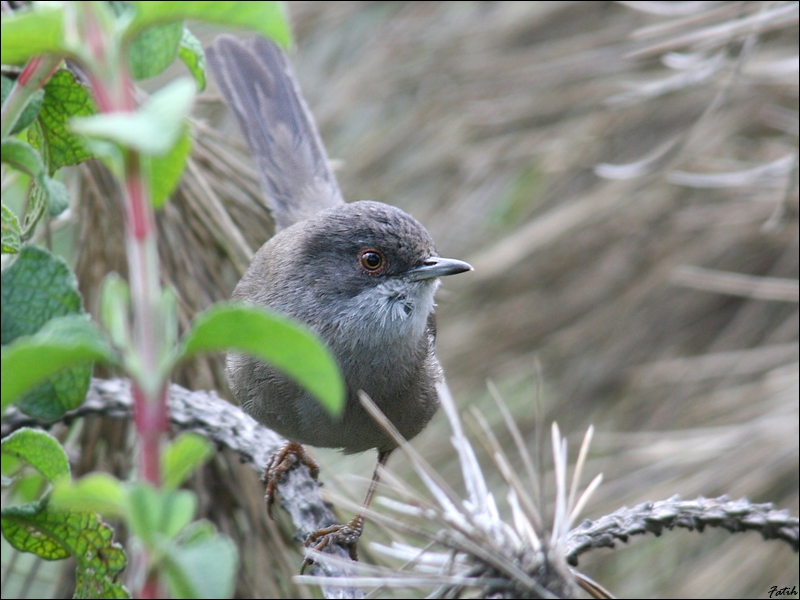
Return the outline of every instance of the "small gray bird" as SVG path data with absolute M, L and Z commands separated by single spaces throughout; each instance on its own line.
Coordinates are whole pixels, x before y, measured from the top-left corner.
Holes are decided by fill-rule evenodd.
M 435 294 L 440 277 L 473 270 L 466 262 L 439 257 L 429 233 L 418 221 L 398 208 L 372 200 L 345 204 L 314 123 L 283 51 L 260 36 L 246 41 L 222 35 L 208 51 L 206 56 L 227 103 L 236 115 L 258 167 L 266 200 L 276 223 L 276 235 L 260 248 L 232 297 L 266 306 L 306 324 L 326 342 L 340 365 L 346 387 L 346 402 L 342 416 L 334 418 L 306 391 L 274 368 L 249 356 L 229 353 L 226 370 L 230 387 L 243 409 L 257 420 L 291 441 L 271 458 L 265 473 L 268 505 L 271 511 L 277 480 L 299 460 L 307 463 L 316 477 L 317 467 L 306 457 L 300 444 L 338 448 L 350 454 L 376 448 L 379 460 L 364 505 L 368 506 L 377 485 L 379 469 L 398 445 L 363 409 L 356 394 L 362 389 L 407 440 L 413 438 L 427 425 L 439 405 L 435 387 L 445 379 L 435 352 Z M 364 517 L 358 514 L 350 523 L 314 532 L 306 542 L 319 550 L 332 543 L 345 545 L 356 560 L 356 543 L 363 529 Z

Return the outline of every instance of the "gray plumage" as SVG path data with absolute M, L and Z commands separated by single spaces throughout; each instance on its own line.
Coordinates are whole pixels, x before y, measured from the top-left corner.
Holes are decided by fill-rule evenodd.
M 423 430 L 439 406 L 435 387 L 444 377 L 435 353 L 434 296 L 440 277 L 472 269 L 468 264 L 456 260 L 439 258 L 430 235 L 418 221 L 398 208 L 369 200 L 345 205 L 313 122 L 283 53 L 272 43 L 258 37 L 246 43 L 227 36 L 217 40 L 206 56 L 229 105 L 235 112 L 262 173 L 262 183 L 279 232 L 258 251 L 232 297 L 262 305 L 305 323 L 325 340 L 340 365 L 345 380 L 347 397 L 343 416 L 334 420 L 313 397 L 277 370 L 247 355 L 229 354 L 226 368 L 230 387 L 244 410 L 262 423 L 295 442 L 358 452 L 373 448 L 386 453 L 397 445 L 368 415 L 358 402 L 357 390 L 365 390 L 407 440 Z M 374 270 L 361 260 L 365 252 L 375 252 L 367 258 L 383 262 Z
M 206 52 L 206 57 L 228 106 L 234 111 L 259 171 L 264 192 L 278 231 L 303 220 L 320 211 L 343 203 L 343 199 L 312 117 L 300 93 L 299 87 L 284 53 L 273 43 L 258 36 L 244 42 L 231 36 L 220 36 Z

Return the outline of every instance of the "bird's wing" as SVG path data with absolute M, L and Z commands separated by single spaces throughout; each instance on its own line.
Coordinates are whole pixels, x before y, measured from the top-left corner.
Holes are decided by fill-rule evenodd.
M 282 50 L 266 38 L 258 37 L 245 41 L 229 36 L 219 36 L 207 51 L 207 60 L 226 102 L 236 115 L 257 165 L 268 206 L 274 217 L 277 231 L 308 218 L 314 214 L 344 202 L 335 177 L 329 166 L 327 156 L 312 116 L 301 95 L 298 83 Z

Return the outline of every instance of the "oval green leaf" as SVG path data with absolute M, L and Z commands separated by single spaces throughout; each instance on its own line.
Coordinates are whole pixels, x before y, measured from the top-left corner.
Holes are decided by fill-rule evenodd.
M 48 481 L 53 482 L 58 478 L 71 474 L 67 455 L 60 443 L 53 437 L 44 431 L 27 428 L 23 428 L 16 431 L 4 439 L 0 448 L 3 454 L 9 454 L 21 458 L 42 474 Z
M 198 39 L 193 35 L 189 29 L 184 26 L 178 50 L 178 57 L 186 66 L 194 77 L 198 92 L 202 92 L 206 87 L 206 74 L 205 57 L 202 45 Z
M 232 598 L 235 587 L 238 562 L 238 553 L 236 545 L 225 535 L 217 534 L 211 537 L 205 537 L 192 542 L 173 546 L 165 556 L 163 571 L 173 597 L 188 598 Z
M 53 507 L 45 497 L 41 501 L 27 505 L 2 508 L 0 522 L 5 539 L 18 550 L 32 553 L 46 560 L 58 560 L 72 556 L 77 564 L 75 590 L 75 598 L 121 598 L 130 597 L 124 587 L 117 582 L 119 574 L 126 565 L 126 557 L 121 545 L 113 541 L 113 530 L 93 512 L 69 512 Z
M 2 211 L 2 254 L 18 253 L 20 250 L 21 239 L 20 241 L 21 231 L 19 221 L 16 215 L 3 203 L 0 207 Z
M 168 489 L 177 489 L 191 474 L 211 457 L 214 451 L 213 445 L 205 438 L 197 434 L 189 432 L 185 432 L 180 435 L 165 448 L 161 457 L 161 463 L 164 487 Z
M 331 414 L 340 415 L 344 402 L 344 386 L 336 360 L 320 338 L 303 325 L 258 306 L 235 303 L 217 305 L 199 315 L 184 338 L 178 357 L 179 361 L 197 353 L 232 350 L 254 356 L 278 368 L 314 395 Z
M 141 80 L 157 76 L 170 66 L 176 57 L 183 30 L 183 24 L 178 22 L 155 25 L 141 31 L 131 43 L 128 49 L 128 59 L 131 73 L 136 80 Z
M 282 2 L 223 2 L 201 1 L 194 2 L 140 1 L 131 3 L 136 9 L 136 14 L 126 34 L 130 36 L 157 23 L 165 23 L 192 19 L 222 25 L 246 28 L 260 33 L 270 38 L 285 48 L 291 44 L 291 34 L 285 7 Z
M 50 53 L 54 54 L 66 52 L 67 48 L 63 40 L 64 18 L 63 8 L 49 2 L 48 6 L 32 10 L 20 11 L 9 14 L 4 13 L 0 30 L 0 35 L 3 64 L 12 64 L 21 65 L 31 57 Z
M 63 480 L 56 483 L 51 495 L 51 504 L 63 510 L 96 512 L 107 517 L 126 515 L 128 505 L 127 493 L 122 482 L 107 473 L 92 473 L 76 480 Z
M 113 142 L 125 148 L 129 148 L 148 155 L 163 155 L 169 152 L 180 138 L 185 126 L 183 121 L 189 114 L 196 90 L 194 81 L 188 78 L 180 78 L 171 82 L 152 95 L 136 112 L 114 112 L 70 119 L 69 126 L 72 131 L 88 137 Z
M 156 208 L 163 206 L 177 187 L 183 175 L 188 158 L 192 150 L 192 138 L 188 127 L 184 127 L 183 131 L 175 144 L 166 154 L 159 156 L 150 156 L 150 165 L 149 174 L 152 205 Z
M 103 360 L 112 363 L 116 361 L 116 356 L 97 327 L 82 315 L 69 315 L 53 319 L 37 335 L 20 337 L 8 346 L 3 347 L 0 360 L 3 376 L 0 380 L 0 406 L 4 411 L 8 404 L 49 376 L 69 367 L 83 365 L 90 361 Z

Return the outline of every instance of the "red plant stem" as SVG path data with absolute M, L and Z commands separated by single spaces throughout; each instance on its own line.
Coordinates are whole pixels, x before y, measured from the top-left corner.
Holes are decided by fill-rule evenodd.
M 161 483 L 160 463 L 161 442 L 168 426 L 166 415 L 166 374 L 162 372 L 158 359 L 165 354 L 164 319 L 162 304 L 154 216 L 141 156 L 137 151 L 123 148 L 125 229 L 134 335 L 135 370 L 129 373 L 133 381 L 135 420 L 140 447 L 139 460 L 140 477 L 157 488 Z M 107 31 L 91 3 L 87 3 L 83 21 L 86 43 L 93 60 L 88 72 L 88 77 L 101 113 L 132 112 L 137 108 L 133 82 L 123 56 L 109 39 L 113 32 Z
M 141 367 L 134 385 L 140 391 L 135 396 L 136 423 L 140 444 L 140 472 L 143 479 L 156 486 L 160 484 L 159 458 L 161 438 L 167 429 L 166 408 L 166 387 L 157 361 L 164 343 L 160 301 L 159 270 L 155 236 L 154 215 L 148 198 L 139 154 L 130 150 L 125 153 L 125 178 L 126 240 L 136 345 Z
M 123 148 L 125 233 L 132 309 L 133 353 L 128 362 L 132 386 L 135 421 L 139 444 L 139 478 L 155 487 L 161 486 L 161 444 L 168 427 L 167 402 L 168 378 L 160 363 L 166 352 L 165 324 L 167 320 L 162 302 L 154 215 L 141 155 L 135 150 Z M 83 38 L 91 58 L 87 75 L 101 114 L 133 112 L 137 109 L 133 83 L 119 40 L 112 39 L 115 33 L 104 18 L 102 5 L 86 1 L 82 6 Z M 132 572 L 132 581 L 136 582 L 134 595 L 139 598 L 163 598 L 167 593 L 158 576 L 158 569 L 146 547 L 137 545 L 130 564 L 146 570 L 142 578 Z
M 148 210 L 149 206 L 146 190 L 146 185 L 141 167 L 140 155 L 133 151 L 127 151 L 126 155 L 125 166 L 126 179 L 125 183 L 127 200 L 126 204 L 127 218 L 127 224 L 136 243 L 145 243 L 154 230 L 154 218 L 152 210 Z
M 133 93 L 134 84 L 129 75 L 126 66 L 117 67 L 125 71 L 116 70 L 107 78 L 98 77 L 96 73 L 88 72 L 87 76 L 100 112 L 104 113 L 123 112 L 132 112 L 137 108 Z
M 31 58 L 20 74 L 17 80 L 18 85 L 22 86 L 26 86 L 41 63 L 44 56 L 36 56 Z
M 124 163 L 125 177 L 126 244 L 128 256 L 132 306 L 138 337 L 141 365 L 141 377 L 158 378 L 158 357 L 163 339 L 163 333 L 160 302 L 159 268 L 155 236 L 154 216 L 149 198 L 146 192 L 147 188 L 139 153 L 127 149 Z M 148 386 L 152 395 L 161 382 Z
M 107 37 L 113 34 L 105 30 L 90 2 L 86 2 L 83 12 L 83 36 L 93 61 L 93 68 L 87 69 L 87 75 L 101 113 L 108 113 L 120 111 L 136 111 L 136 103 L 133 93 L 133 82 L 129 73 L 127 63 L 118 53 L 118 49 L 108 44 Z
M 0 135 L 4 138 L 10 133 L 34 93 L 38 91 L 52 76 L 61 62 L 62 57 L 54 55 L 36 56 L 29 61 L 18 78 L 2 106 Z
M 102 64 L 107 54 L 107 50 L 108 46 L 106 40 L 109 32 L 103 26 L 101 20 L 101 16 L 97 14 L 91 2 L 86 1 L 81 3 L 83 7 L 81 13 L 83 17 L 83 22 L 82 41 L 85 42 L 90 54 L 98 64 Z
M 60 63 L 62 57 L 55 55 L 36 56 L 31 59 L 20 74 L 17 80 L 17 85 L 29 87 L 34 91 L 40 89 L 45 82 L 51 77 Z
M 159 390 L 157 401 L 154 402 L 147 398 L 142 389 L 136 381 L 132 383 L 132 393 L 136 408 L 134 415 L 140 443 L 140 477 L 155 486 L 159 485 L 161 479 L 160 462 L 160 446 L 162 435 L 166 428 L 168 421 L 168 417 L 166 409 L 166 396 L 167 388 L 166 384 Z
M 156 573 L 150 573 L 142 587 L 138 590 L 137 595 L 138 598 L 149 599 L 166 598 L 165 591 L 161 586 L 160 582 Z

